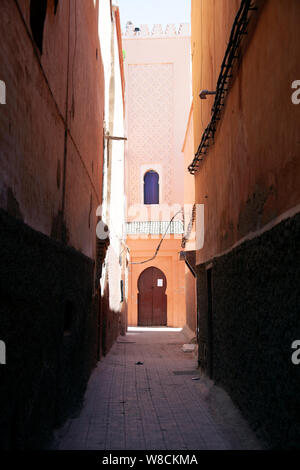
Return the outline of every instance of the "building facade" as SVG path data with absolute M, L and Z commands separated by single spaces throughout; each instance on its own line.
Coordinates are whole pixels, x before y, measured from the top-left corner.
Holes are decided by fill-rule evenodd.
M 184 262 L 180 259 L 181 243 L 183 228 L 182 212 L 183 208 L 183 186 L 182 182 L 183 160 L 181 151 L 190 104 L 190 40 L 189 25 L 182 24 L 177 32 L 175 26 L 169 25 L 164 32 L 160 25 L 155 25 L 150 33 L 148 26 L 135 27 L 129 23 L 123 38 L 126 92 L 126 134 L 128 138 L 126 153 L 127 237 L 127 244 L 130 251 L 128 317 L 128 325 L 153 326 L 165 325 L 172 326 L 183 326 L 185 321 L 184 276 Z M 164 236 L 163 242 L 157 247 Z
M 98 323 L 102 325 L 102 340 L 101 351 L 103 355 L 108 351 L 120 332 L 125 333 L 127 323 L 128 259 L 128 252 L 126 246 L 125 223 L 125 169 L 124 165 L 125 137 L 124 121 L 125 115 L 125 89 L 122 42 L 119 8 L 111 5 L 111 0 L 104 0 L 102 4 L 102 13 L 99 17 L 99 29 L 101 48 L 104 66 L 105 88 L 104 139 L 103 192 L 103 200 L 102 205 L 98 212 L 103 226 L 107 226 L 107 232 L 103 233 L 104 239 L 98 242 L 108 246 L 103 262 L 101 277 L 101 318 Z
M 192 0 L 192 46 L 195 156 L 189 167 L 190 172 L 195 175 L 195 203 L 205 205 L 205 239 L 203 248 L 196 253 L 198 319 L 199 363 L 208 374 L 227 389 L 251 424 L 272 447 L 297 446 L 300 433 L 294 411 L 299 408 L 299 370 L 291 361 L 293 341 L 299 337 L 299 293 L 298 282 L 300 189 L 299 184 L 299 129 L 300 107 L 293 102 L 293 83 L 300 75 L 298 29 L 300 5 L 297 0 L 236 1 Z M 202 100 L 198 97 L 202 89 L 217 93 Z
M 1 293 L 0 336 L 6 347 L 6 363 L 1 365 L 1 386 L 0 447 L 6 449 L 23 449 L 40 447 L 50 438 L 53 427 L 61 423 L 76 408 L 82 397 L 89 375 L 99 356 L 103 334 L 101 319 L 100 281 L 107 243 L 97 243 L 96 230 L 100 219 L 99 208 L 102 204 L 105 94 L 104 72 L 99 39 L 99 2 L 90 1 L 24 0 L 3 0 L 0 6 L 0 28 L 3 33 L 0 46 L 1 82 L 5 84 L 5 99 L 0 108 L 0 289 Z M 113 22 L 110 9 L 106 21 Z

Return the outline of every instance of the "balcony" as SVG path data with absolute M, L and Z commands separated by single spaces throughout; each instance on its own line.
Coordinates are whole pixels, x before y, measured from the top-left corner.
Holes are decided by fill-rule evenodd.
M 171 223 L 167 221 L 147 221 L 145 222 L 132 222 L 126 223 L 126 231 L 127 235 L 152 235 L 175 234 L 184 234 L 184 226 L 182 221 L 172 221 Z

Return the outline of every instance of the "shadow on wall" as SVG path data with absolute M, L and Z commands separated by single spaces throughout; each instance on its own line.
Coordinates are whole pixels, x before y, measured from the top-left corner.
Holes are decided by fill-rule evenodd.
M 43 53 L 43 42 L 44 26 L 46 17 L 47 9 L 47 0 L 30 0 L 30 24 L 33 38 L 41 54 Z M 55 3 L 55 12 L 56 14 L 57 4 L 57 0 Z
M 92 303 L 93 274 L 94 262 L 72 249 L 65 248 L 49 238 L 33 230 L 0 209 L 0 254 L 2 262 L 0 266 L 0 331 L 7 348 L 7 363 L 1 367 L 1 386 L 0 449 L 37 449 L 42 447 L 51 436 L 54 426 L 62 423 L 76 408 L 80 403 L 91 371 L 97 361 L 97 303 Z
M 212 374 L 213 379 L 224 386 L 259 436 L 273 448 L 299 448 L 300 425 L 295 412 L 300 409 L 299 381 L 299 371 L 291 359 L 291 343 L 300 336 L 299 319 L 299 267 L 295 260 L 299 260 L 300 214 L 283 222 L 261 236 L 243 244 L 228 254 L 213 260 L 211 272 L 211 290 L 208 283 L 206 266 L 197 266 L 198 275 L 199 341 L 199 362 L 208 374 Z M 209 300 L 209 289 L 213 297 Z

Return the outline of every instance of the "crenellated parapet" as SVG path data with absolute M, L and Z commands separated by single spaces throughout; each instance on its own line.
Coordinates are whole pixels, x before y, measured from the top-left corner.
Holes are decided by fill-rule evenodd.
M 190 36 L 190 23 L 181 23 L 178 28 L 175 24 L 168 24 L 164 29 L 161 24 L 154 24 L 151 30 L 148 25 L 144 24 L 136 26 L 129 21 L 126 26 L 126 30 L 127 31 L 123 32 L 123 37 L 128 38 L 154 38 L 152 37 L 160 38 L 179 37 L 183 37 Z

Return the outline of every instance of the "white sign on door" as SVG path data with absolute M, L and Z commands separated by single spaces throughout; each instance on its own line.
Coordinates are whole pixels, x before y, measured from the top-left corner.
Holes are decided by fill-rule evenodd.
M 157 282 L 157 287 L 163 287 L 163 279 L 158 279 Z

